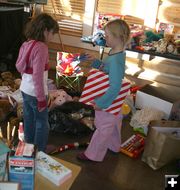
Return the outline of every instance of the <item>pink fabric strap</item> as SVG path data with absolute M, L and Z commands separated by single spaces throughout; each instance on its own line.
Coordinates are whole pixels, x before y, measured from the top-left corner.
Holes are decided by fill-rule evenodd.
M 33 72 L 33 68 L 29 67 L 28 68 L 29 63 L 29 59 L 31 52 L 33 48 L 37 42 L 37 41 L 34 40 L 34 41 L 31 46 L 27 54 L 26 61 L 27 65 L 25 71 L 25 73 L 30 74 L 34 73 Z M 44 71 L 49 70 L 49 65 L 47 64 L 45 64 L 45 69 L 43 70 L 46 70 Z
M 28 68 L 29 63 L 29 59 L 31 52 L 33 48 L 37 42 L 38 41 L 34 40 L 27 54 L 26 61 L 27 65 L 25 71 L 25 73 L 30 74 L 34 73 L 33 72 L 33 69 L 29 67 Z

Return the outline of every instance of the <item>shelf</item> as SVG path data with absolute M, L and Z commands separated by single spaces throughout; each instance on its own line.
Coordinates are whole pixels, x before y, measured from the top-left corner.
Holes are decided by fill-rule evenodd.
M 128 55 L 129 52 L 131 52 L 131 56 L 130 54 L 129 57 L 132 57 L 143 60 L 151 60 L 157 56 L 160 57 L 169 59 L 178 60 L 176 61 L 180 60 L 180 55 L 176 55 L 168 53 L 169 54 L 156 53 L 158 52 L 150 51 L 142 51 L 134 49 L 126 49 Z M 92 43 L 91 38 L 86 37 L 82 37 L 81 40 L 81 41 L 85 43 L 92 44 L 94 46 L 96 46 Z M 101 46 L 101 49 L 104 48 L 102 49 L 106 48 Z M 101 52 L 104 53 L 104 51 Z M 104 55 L 100 56 L 103 57 L 103 56 Z
M 141 51 L 133 49 L 127 49 L 127 53 L 128 51 L 131 52 L 132 52 L 144 55 L 148 55 L 149 56 L 149 60 L 151 60 L 155 57 L 157 56 L 160 57 L 170 59 L 176 60 L 180 60 L 180 55 L 166 54 L 159 53 L 151 51 Z M 135 57 L 138 58 L 140 57 Z

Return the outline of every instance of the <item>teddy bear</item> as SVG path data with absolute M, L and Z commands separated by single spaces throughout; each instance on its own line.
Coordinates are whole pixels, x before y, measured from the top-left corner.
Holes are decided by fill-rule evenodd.
M 156 52 L 161 53 L 177 54 L 177 50 L 174 38 L 174 35 L 172 34 L 166 34 L 163 39 L 160 39 L 155 46 L 156 46 Z
M 24 119 L 23 118 L 23 104 L 22 103 L 18 103 L 17 108 L 17 116 L 19 119 L 20 120 Z
M 162 39 L 161 39 L 155 44 L 156 50 L 156 52 L 161 53 L 166 53 L 167 49 L 166 49 L 168 44 L 167 40 L 164 38 Z
M 57 89 L 59 90 L 55 90 L 49 91 L 49 95 L 48 106 L 49 110 L 51 110 L 56 107 L 59 106 L 68 101 L 72 101 L 73 99 L 67 92 L 62 89 Z
M 2 72 L 0 75 L 0 86 L 7 86 L 11 88 L 9 89 L 13 92 L 15 91 L 19 88 L 21 81 L 21 79 L 15 79 L 15 78 L 11 72 L 7 71 L 8 72 Z
M 4 121 L 7 117 L 8 115 L 14 111 L 14 109 L 13 105 L 9 102 L 8 98 L 0 98 L 0 122 Z

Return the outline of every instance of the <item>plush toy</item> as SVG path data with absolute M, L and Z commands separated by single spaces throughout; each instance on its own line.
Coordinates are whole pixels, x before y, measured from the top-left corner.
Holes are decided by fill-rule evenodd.
M 50 110 L 58 106 L 59 106 L 68 101 L 72 101 L 73 100 L 71 96 L 67 94 L 67 92 L 62 89 L 58 89 L 60 90 L 54 90 L 49 92 L 49 95 L 50 99 L 48 105 L 50 106 L 48 106 Z
M 167 47 L 167 51 L 168 53 L 172 53 L 172 55 L 175 51 L 175 44 L 173 43 L 168 43 Z
M 0 85 L 4 86 L 8 86 L 12 89 L 9 89 L 13 92 L 18 89 L 20 85 L 20 81 L 15 79 L 15 78 L 11 72 L 7 71 L 8 72 L 2 72 L 1 74 L 0 81 Z
M 160 39 L 156 45 L 156 51 L 159 53 L 164 53 L 177 54 L 177 48 L 175 43 L 174 36 L 173 34 L 166 34 L 163 39 Z
M 17 116 L 19 119 L 20 120 L 24 119 L 23 118 L 23 104 L 22 103 L 18 103 L 17 108 Z
M 9 101 L 8 98 L 0 98 L 0 122 L 4 121 L 6 119 L 8 115 L 14 111 L 14 107 L 12 105 Z
M 18 78 L 14 80 L 14 84 L 15 82 L 14 87 L 15 89 L 19 89 L 21 84 L 21 80 L 22 79 Z
M 175 49 L 174 54 L 178 55 L 179 53 L 180 55 L 180 39 L 176 40 L 175 41 Z
M 156 45 L 156 52 L 161 53 L 166 53 L 168 43 L 166 39 L 164 38 L 162 39 L 160 39 Z
M 3 79 L 8 79 L 6 78 L 12 79 L 13 77 L 12 73 L 8 71 L 7 72 L 3 72 L 2 71 L 1 76 Z
M 144 41 L 146 43 L 154 41 L 158 41 L 163 38 L 163 34 L 155 33 L 152 31 L 146 31 L 145 34 L 146 37 Z
M 98 32 L 93 36 L 92 41 L 93 45 L 96 46 L 94 45 L 105 46 L 106 44 L 106 42 L 103 32 Z

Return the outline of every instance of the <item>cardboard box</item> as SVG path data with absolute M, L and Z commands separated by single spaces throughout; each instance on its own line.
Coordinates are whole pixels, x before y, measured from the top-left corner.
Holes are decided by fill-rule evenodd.
M 62 164 L 46 154 L 43 152 L 41 151 L 37 153 L 36 162 L 36 171 L 40 173 L 43 177 L 47 178 L 47 180 L 49 180 L 53 183 L 58 186 L 62 184 L 68 179 L 72 176 L 72 171 L 68 168 Z
M 173 91 L 172 89 L 163 87 L 157 87 L 150 85 L 148 85 L 137 91 L 136 95 L 135 106 L 136 108 L 141 109 L 145 107 L 151 107 L 164 112 L 165 114 L 164 119 L 169 119 L 173 105 L 179 100 L 174 96 Z
M 81 170 L 81 168 L 80 166 L 66 161 L 58 158 L 56 157 L 51 157 L 54 159 L 65 166 L 65 167 L 69 168 L 72 172 L 72 176 L 62 184 L 59 186 L 57 186 L 49 180 L 46 179 L 48 178 L 43 177 L 39 172 L 35 172 L 35 189 L 33 190 L 45 190 L 43 189 L 52 190 L 67 190 L 71 189 L 71 187 L 74 182 L 77 178 Z
M 1 182 L 0 180 L 0 189 L 3 190 L 21 190 L 20 185 L 19 183 L 9 182 Z
M 149 127 L 157 126 L 160 127 L 166 127 L 179 128 L 180 126 L 180 121 L 176 121 L 168 120 L 169 121 L 163 120 L 153 120 L 149 123 Z
M 10 150 L 4 142 L 0 139 L 0 181 L 6 180 L 5 179 L 6 173 L 7 159 L 7 155 Z
M 129 157 L 136 158 L 139 156 L 144 149 L 144 147 L 145 137 L 139 134 L 135 134 L 133 135 L 124 142 L 121 145 L 120 152 L 121 152 L 129 156 Z
M 95 98 L 96 98 L 103 95 L 107 90 L 109 87 L 109 79 L 108 75 L 101 71 L 97 69 L 91 69 L 88 76 L 80 98 L 79 101 L 89 105 L 92 105 Z M 129 94 L 130 88 L 130 82 L 126 80 L 122 80 L 122 85 L 120 91 L 118 95 L 109 107 L 105 109 L 102 109 L 105 111 L 111 113 L 115 115 L 119 114 L 120 111 L 125 98 Z
M 14 182 L 19 182 L 21 185 L 21 189 L 24 190 L 33 190 L 34 188 L 35 169 L 35 149 L 34 145 L 23 142 L 20 141 L 16 150 L 17 151 L 12 151 L 10 152 L 9 161 L 9 181 Z

